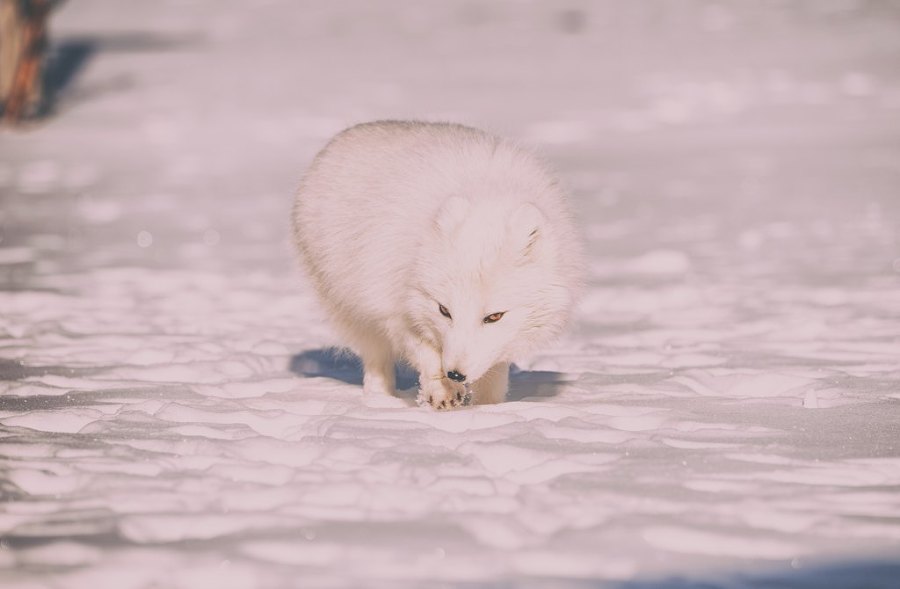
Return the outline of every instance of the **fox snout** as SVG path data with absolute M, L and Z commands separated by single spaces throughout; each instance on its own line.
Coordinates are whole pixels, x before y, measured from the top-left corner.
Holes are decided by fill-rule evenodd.
M 471 382 L 478 379 L 477 369 L 473 364 L 467 345 L 471 344 L 473 337 L 466 333 L 459 335 L 455 333 L 450 333 L 444 343 L 442 354 L 442 376 L 456 383 Z
M 457 383 L 464 383 L 476 380 L 478 375 L 473 373 L 473 368 L 463 355 L 453 354 L 444 357 L 442 363 L 444 372 L 443 377 Z
M 466 379 L 466 375 L 462 374 L 455 370 L 451 370 L 447 372 L 446 376 L 452 380 L 456 382 L 464 382 Z

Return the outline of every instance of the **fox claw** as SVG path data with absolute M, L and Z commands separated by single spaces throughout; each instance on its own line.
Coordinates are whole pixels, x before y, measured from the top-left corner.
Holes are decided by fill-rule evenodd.
M 468 389 L 462 385 L 442 382 L 433 388 L 439 389 L 426 392 L 424 388 L 420 390 L 417 400 L 418 405 L 423 406 L 428 405 L 437 410 L 448 410 L 471 405 L 472 401 L 472 396 Z

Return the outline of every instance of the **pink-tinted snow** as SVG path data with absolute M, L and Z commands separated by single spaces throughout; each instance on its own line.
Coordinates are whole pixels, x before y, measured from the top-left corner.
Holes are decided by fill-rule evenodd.
M 900 564 L 900 10 L 896 3 L 849 1 L 424 2 L 160 1 L 81 0 L 61 4 L 50 23 L 54 54 L 79 66 L 58 96 L 56 115 L 30 129 L 0 134 L 0 583 L 4 588 L 165 587 L 608 587 L 623 589 L 710 587 L 899 587 Z M 491 129 L 538 148 L 571 189 L 590 254 L 589 283 L 572 329 L 557 345 L 516 368 L 509 403 L 440 413 L 415 406 L 413 389 L 394 398 L 362 395 L 359 367 L 328 350 L 335 342 L 299 269 L 288 238 L 292 193 L 305 166 L 330 135 L 351 123 L 381 118 L 453 120 Z

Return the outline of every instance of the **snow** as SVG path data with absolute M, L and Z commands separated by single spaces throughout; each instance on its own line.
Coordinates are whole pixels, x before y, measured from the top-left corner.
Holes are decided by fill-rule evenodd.
M 899 13 L 891 3 L 834 2 L 550 3 L 512 1 L 303 4 L 283 0 L 123 3 L 87 0 L 62 4 L 50 23 L 55 50 L 88 48 L 82 67 L 61 91 L 56 117 L 0 138 L 0 581 L 6 587 L 369 587 L 469 586 L 657 588 L 897 587 L 900 571 L 900 73 Z M 401 370 L 398 397 L 364 396 L 355 360 L 332 350 L 335 341 L 293 256 L 287 222 L 293 189 L 305 165 L 331 134 L 354 122 L 387 117 L 451 119 L 495 130 L 539 148 L 570 187 L 590 254 L 590 279 L 572 328 L 559 343 L 514 368 L 509 402 L 442 413 L 415 406 L 414 375 Z

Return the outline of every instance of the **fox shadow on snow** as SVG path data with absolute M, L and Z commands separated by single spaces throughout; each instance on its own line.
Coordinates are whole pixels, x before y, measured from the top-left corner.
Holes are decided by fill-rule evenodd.
M 362 364 L 360 358 L 351 352 L 337 348 L 322 348 L 304 351 L 291 357 L 289 368 L 295 374 L 302 377 L 323 377 L 362 387 L 363 379 Z M 513 363 L 510 375 L 510 388 L 506 401 L 525 401 L 548 398 L 556 396 L 564 383 L 563 374 L 550 371 L 521 371 Z M 418 386 L 418 376 L 415 370 L 403 363 L 398 363 L 396 367 L 397 383 L 397 396 L 414 405 Z

